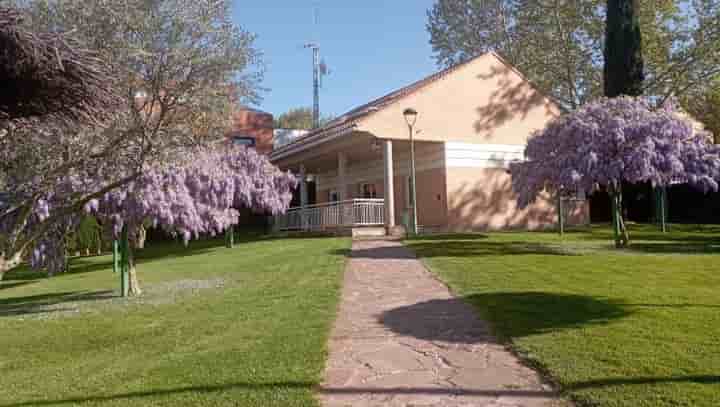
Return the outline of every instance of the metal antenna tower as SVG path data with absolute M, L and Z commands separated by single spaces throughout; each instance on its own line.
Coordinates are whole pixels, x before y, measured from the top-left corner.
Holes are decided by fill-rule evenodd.
M 318 128 L 319 126 L 320 109 L 319 100 L 320 76 L 320 59 L 319 55 L 320 47 L 315 43 L 308 43 L 303 47 L 307 49 L 312 49 L 313 55 L 313 128 Z
M 311 49 L 313 54 L 313 128 L 318 128 L 320 125 L 320 110 L 319 91 L 322 84 L 322 77 L 330 73 L 327 67 L 320 59 L 320 47 L 316 40 L 304 45 L 304 49 Z M 319 24 L 319 9 L 316 3 L 313 10 L 313 23 L 316 31 Z M 315 32 L 313 36 L 318 36 Z

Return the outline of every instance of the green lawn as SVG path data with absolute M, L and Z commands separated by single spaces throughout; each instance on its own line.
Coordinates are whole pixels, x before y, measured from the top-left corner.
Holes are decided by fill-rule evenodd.
M 672 406 L 720 406 L 720 228 L 673 227 L 671 233 L 664 235 L 647 226 L 631 228 L 632 248 L 623 251 L 611 248 L 611 232 L 605 228 L 577 231 L 562 238 L 553 233 L 497 233 L 469 235 L 431 236 L 407 242 L 453 290 L 472 304 L 493 324 L 498 335 L 512 343 L 517 352 L 558 382 L 563 391 L 581 405 L 649 407 Z
M 109 256 L 75 259 L 71 273 L 47 279 L 27 271 L 11 272 L 0 285 L 0 406 L 100 405 L 105 406 L 223 406 L 314 406 L 313 391 L 320 381 L 326 353 L 325 344 L 338 302 L 341 274 L 349 239 L 263 239 L 241 242 L 233 249 L 225 249 L 220 241 L 192 241 L 188 249 L 174 243 L 152 244 L 140 254 L 139 274 L 146 293 L 140 301 L 115 298 L 120 278 L 111 272 Z

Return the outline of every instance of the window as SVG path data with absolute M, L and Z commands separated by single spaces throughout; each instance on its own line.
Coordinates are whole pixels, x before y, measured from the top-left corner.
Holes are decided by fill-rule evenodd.
M 337 191 L 338 190 L 333 189 L 329 191 L 329 202 L 335 202 L 339 201 L 339 195 Z
M 232 139 L 233 144 L 236 145 L 251 147 L 255 147 L 256 143 L 256 142 L 255 138 L 251 137 L 243 136 L 234 136 Z
M 377 198 L 377 190 L 375 184 L 369 183 L 365 183 L 361 184 L 361 192 L 362 198 L 367 199 L 372 199 Z

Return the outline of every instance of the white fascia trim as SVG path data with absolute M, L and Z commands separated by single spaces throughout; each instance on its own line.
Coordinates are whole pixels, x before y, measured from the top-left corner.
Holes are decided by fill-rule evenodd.
M 450 141 L 445 143 L 445 147 L 446 151 L 464 150 L 465 151 L 475 151 L 508 152 L 523 153 L 526 147 L 524 144 L 486 144 L 476 143 L 456 142 Z
M 522 161 L 524 158 L 525 145 L 493 144 L 482 144 L 455 142 L 445 142 L 445 157 L 447 167 L 482 168 L 507 168 L 511 162 Z
M 298 141 L 296 146 L 292 146 L 288 145 L 288 146 L 275 153 L 271 153 L 269 156 L 270 161 L 272 162 L 286 157 L 309 149 L 316 146 L 349 134 L 354 130 L 355 126 L 354 124 L 339 129 L 335 132 L 333 132 L 325 137 L 320 136 L 319 138 L 302 141 Z

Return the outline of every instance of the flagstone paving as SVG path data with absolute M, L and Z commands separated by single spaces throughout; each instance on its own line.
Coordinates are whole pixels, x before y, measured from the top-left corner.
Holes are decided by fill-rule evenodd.
M 318 394 L 324 407 L 405 406 L 465 406 L 526 407 L 568 405 L 559 400 L 552 388 L 543 384 L 535 372 L 524 365 L 491 335 L 486 323 L 479 319 L 469 305 L 453 297 L 446 287 L 432 276 L 407 248 L 398 242 L 386 241 L 355 241 L 346 271 L 340 310 L 330 341 L 330 353 L 323 384 Z

